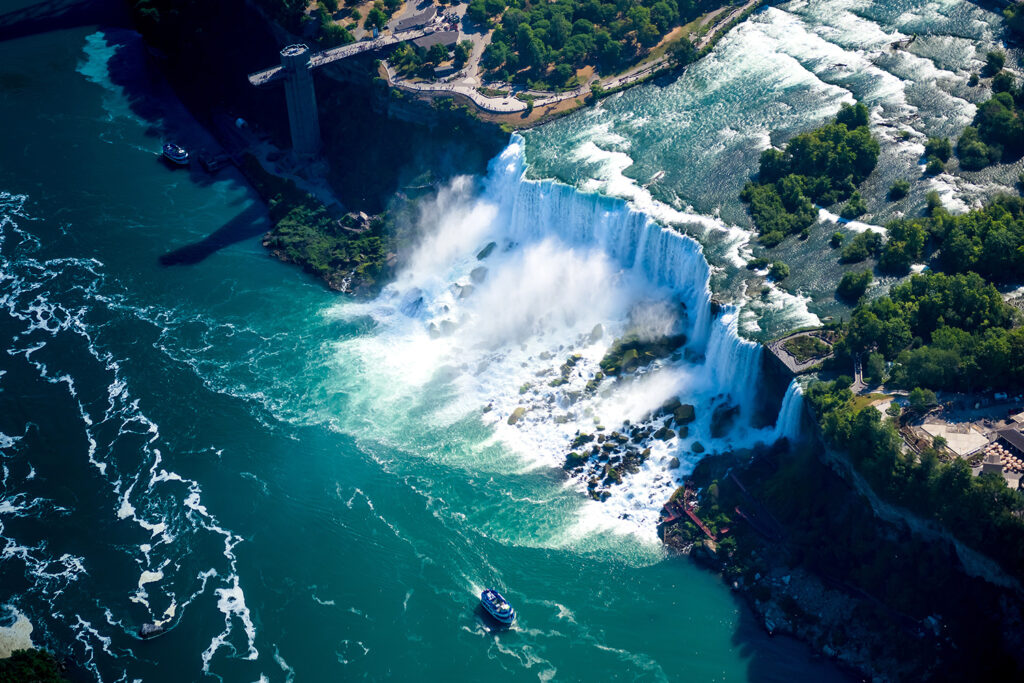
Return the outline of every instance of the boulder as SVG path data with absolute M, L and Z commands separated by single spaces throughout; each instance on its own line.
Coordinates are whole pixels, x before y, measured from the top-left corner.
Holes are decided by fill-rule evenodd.
M 582 468 L 586 463 L 589 456 L 584 453 L 571 452 L 567 454 L 563 467 L 566 471 Z
M 681 404 L 673 410 L 673 417 L 677 425 L 685 425 L 695 421 L 695 407 L 690 404 Z
M 594 343 L 598 341 L 602 338 L 604 333 L 603 326 L 599 323 L 594 326 L 589 336 L 590 343 Z
M 672 430 L 666 427 L 662 427 L 653 433 L 653 437 L 660 440 L 665 441 L 675 437 L 676 433 Z
M 680 466 L 680 461 L 678 457 L 672 457 L 667 468 L 672 469 L 678 469 Z
M 470 275 L 471 281 L 477 284 L 481 284 L 486 278 L 488 272 L 486 267 L 482 266 L 478 266 L 471 271 Z
M 695 441 L 691 447 L 694 453 L 702 453 L 706 450 L 699 441 Z
M 477 260 L 483 260 L 487 258 L 494 250 L 497 246 L 496 242 L 491 241 L 477 254 Z
M 712 415 L 711 426 L 711 434 L 713 438 L 720 438 L 729 432 L 737 416 L 739 415 L 740 409 L 738 405 L 724 405 L 716 408 Z
M 507 421 L 508 425 L 514 425 L 524 416 L 527 411 L 525 407 L 521 406 L 517 407 L 509 417 Z

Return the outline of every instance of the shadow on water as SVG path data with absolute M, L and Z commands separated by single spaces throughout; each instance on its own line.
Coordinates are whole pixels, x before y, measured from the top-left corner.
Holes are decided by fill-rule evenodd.
M 159 261 L 163 266 L 195 265 L 217 251 L 231 245 L 266 233 L 271 226 L 266 210 L 261 204 L 254 204 L 202 240 L 161 255 Z
M 123 24 L 126 19 L 126 14 L 123 4 L 106 0 L 45 0 L 41 2 L 30 2 L 24 6 L 0 14 L 0 41 L 7 41 L 32 35 L 83 26 Z M 7 6 L 18 4 L 20 0 L 8 0 Z
M 779 635 L 769 636 L 756 618 L 749 607 L 737 598 L 739 603 L 739 621 L 732 643 L 738 647 L 740 656 L 748 662 L 748 682 L 753 683 L 790 683 L 794 681 L 814 681 L 818 683 L 853 683 L 861 679 L 841 668 L 834 662 L 814 655 L 807 645 L 791 637 Z

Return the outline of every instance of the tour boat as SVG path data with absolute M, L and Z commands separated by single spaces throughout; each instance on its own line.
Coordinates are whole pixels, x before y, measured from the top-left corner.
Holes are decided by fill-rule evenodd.
M 481 593 L 480 599 L 481 605 L 487 613 L 500 623 L 508 625 L 512 624 L 516 620 L 516 615 L 515 611 L 505 598 L 499 593 L 492 589 L 487 589 Z
M 163 157 L 175 164 L 184 166 L 189 164 L 189 154 L 185 149 L 178 145 L 173 143 L 168 143 L 163 146 L 162 153 Z

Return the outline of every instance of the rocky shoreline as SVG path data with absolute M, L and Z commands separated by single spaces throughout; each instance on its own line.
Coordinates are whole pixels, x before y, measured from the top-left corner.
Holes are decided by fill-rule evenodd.
M 952 548 L 916 538 L 910 529 L 877 519 L 866 501 L 818 458 L 819 444 L 811 443 L 791 449 L 785 444 L 763 452 L 713 456 L 702 460 L 685 486 L 666 505 L 659 531 L 665 545 L 718 575 L 743 599 L 769 634 L 789 634 L 864 680 L 1005 680 L 1006 671 L 1020 671 L 1019 652 L 1024 633 L 1020 600 L 1004 589 L 966 575 Z M 703 530 L 681 511 L 684 505 L 704 525 Z M 978 670 L 988 667 L 992 673 L 983 676 Z

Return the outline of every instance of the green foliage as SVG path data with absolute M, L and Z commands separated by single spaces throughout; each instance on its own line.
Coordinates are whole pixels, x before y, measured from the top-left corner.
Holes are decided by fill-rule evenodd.
M 858 195 L 854 198 L 856 188 L 874 169 L 879 153 L 879 144 L 871 135 L 867 125 L 868 111 L 864 104 L 852 106 L 845 103 L 834 121 L 813 131 L 795 136 L 783 150 L 769 149 L 762 152 L 758 179 L 748 183 L 741 194 L 761 235 L 761 241 L 767 246 L 774 246 L 787 236 L 805 231 L 816 221 L 817 213 L 814 204 L 829 205 L 855 198 L 851 211 L 864 206 Z
M 885 375 L 885 370 L 886 366 L 884 357 L 879 353 L 873 352 L 868 355 L 864 369 L 864 375 L 868 382 L 875 385 L 879 385 L 883 383 Z
M 786 278 L 790 275 L 790 269 L 786 263 L 779 261 L 774 261 L 769 268 L 769 277 L 776 281 L 780 281 Z
M 931 216 L 925 218 L 905 219 L 891 223 L 887 226 L 889 237 L 879 262 L 881 269 L 896 274 L 906 274 L 911 263 L 925 257 L 929 239 L 940 248 L 938 259 L 944 270 L 950 273 L 977 272 L 992 282 L 1011 283 L 1024 279 L 1024 201 L 1018 196 L 999 196 L 986 207 L 955 216 L 942 209 L 937 194 L 929 200 Z
M 860 217 L 867 212 L 867 208 L 866 204 L 858 191 L 854 191 L 847 203 L 843 207 L 840 214 L 842 218 L 850 220 Z
M 986 57 L 986 69 L 989 74 L 995 74 L 1001 71 L 1005 64 L 1005 53 L 997 50 L 987 52 Z
M 66 679 L 61 675 L 58 663 L 51 653 L 45 650 L 33 649 L 23 649 L 12 652 L 10 658 L 0 659 L 0 683 L 65 683 Z
M 1013 77 L 1005 72 L 999 72 L 993 80 L 993 97 L 979 106 L 971 126 L 965 128 L 957 144 L 957 155 L 963 167 L 968 170 L 976 170 L 1004 159 L 1013 160 L 1024 154 L 1024 113 L 1020 107 L 1024 102 L 1024 91 L 1016 87 Z
M 837 231 L 832 234 L 829 243 L 830 247 L 834 249 L 840 247 L 843 243 L 845 238 L 842 232 Z
M 845 353 L 876 351 L 894 363 L 891 371 L 892 383 L 896 386 L 938 389 L 969 390 L 974 387 L 1008 388 L 1024 385 L 1024 329 L 1011 327 L 1017 315 L 993 286 L 974 273 L 951 275 L 926 272 L 892 288 L 889 295 L 858 305 L 854 311 L 844 337 L 838 344 Z
M 471 41 L 467 40 L 464 40 L 457 43 L 454 47 L 453 51 L 455 64 L 460 68 L 467 62 L 471 54 L 473 45 Z
M 897 179 L 891 186 L 888 192 L 888 197 L 890 201 L 895 201 L 906 197 L 910 189 L 910 183 L 904 179 Z
M 1024 497 L 1019 492 L 1008 489 L 1002 477 L 989 475 L 973 477 L 966 462 L 958 458 L 947 464 L 939 462 L 934 451 L 928 450 L 918 460 L 912 451 L 904 452 L 901 438 L 892 422 L 883 419 L 873 406 L 855 410 L 852 392 L 839 383 L 816 382 L 808 387 L 805 396 L 818 417 L 823 436 L 833 447 L 846 451 L 851 461 L 880 496 L 943 524 L 964 543 L 992 556 L 1014 575 L 1021 577 L 1024 570 L 1024 521 L 1020 516 L 1024 508 Z M 924 405 L 934 400 L 934 396 L 923 390 L 911 395 Z
M 611 73 L 647 54 L 649 49 L 674 27 L 691 20 L 703 12 L 692 0 L 646 0 L 642 2 L 625 2 L 621 0 L 512 0 L 471 0 L 466 14 L 475 22 L 496 27 L 482 63 L 493 77 L 500 77 L 541 88 L 565 87 L 576 71 L 588 65 L 599 67 L 604 73 Z M 671 57 L 677 63 L 689 63 L 696 55 L 688 40 L 682 39 Z
M 448 59 L 449 53 L 447 46 L 440 43 L 435 43 L 429 48 L 427 58 L 428 60 L 436 65 Z
M 909 394 L 909 401 L 912 408 L 919 411 L 923 411 L 928 409 L 937 405 L 937 398 L 935 392 L 930 390 L 919 387 L 915 387 Z
M 783 344 L 783 348 L 795 358 L 800 363 L 804 363 L 810 360 L 826 355 L 832 348 L 816 336 L 805 334 L 786 340 Z
M 387 23 L 388 17 L 381 8 L 375 5 L 368 13 L 364 26 L 370 27 L 383 28 Z
M 925 148 L 925 157 L 936 157 L 945 162 L 951 158 L 952 154 L 952 147 L 949 138 L 933 138 L 928 138 Z
M 925 174 L 932 176 L 937 175 L 945 171 L 945 164 L 940 158 L 933 156 L 928 159 L 925 171 Z
M 861 271 L 849 271 L 845 273 L 841 279 L 836 291 L 837 298 L 850 303 L 854 303 L 862 297 L 873 280 L 873 276 L 871 271 L 869 269 Z
M 1003 10 L 1007 26 L 1010 30 L 1020 36 L 1024 36 L 1024 3 L 1021 2 L 1012 3 Z
M 666 357 L 685 343 L 686 339 L 685 335 L 671 335 L 653 339 L 643 338 L 635 334 L 627 334 L 614 342 L 600 363 L 601 370 L 608 376 L 614 376 L 624 372 L 629 372 L 646 365 L 659 358 Z
M 871 230 L 867 230 L 853 237 L 843 248 L 841 253 L 840 262 L 847 263 L 852 263 L 861 262 L 876 255 L 882 247 L 882 237 L 877 233 Z

